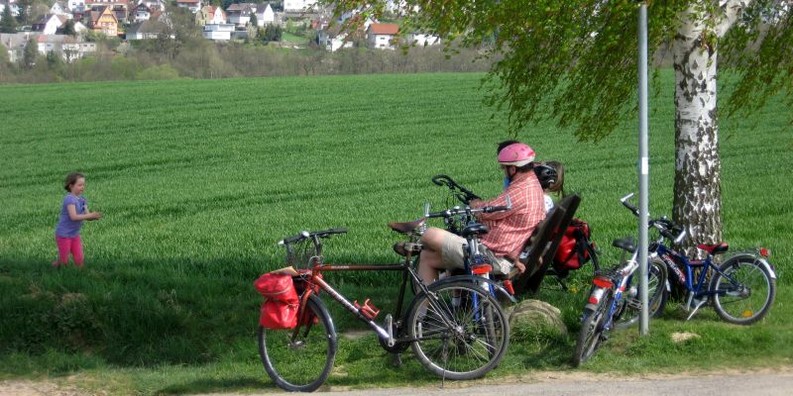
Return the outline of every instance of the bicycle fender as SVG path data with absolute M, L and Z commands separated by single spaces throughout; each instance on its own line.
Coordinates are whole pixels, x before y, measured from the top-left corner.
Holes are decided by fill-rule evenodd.
M 777 280 L 777 276 L 773 267 L 766 259 L 755 254 L 751 253 L 740 253 L 730 257 L 723 263 L 726 264 L 734 260 L 737 260 L 743 258 L 749 259 L 753 261 L 758 262 L 763 266 L 773 280 Z
M 494 280 L 475 275 L 457 275 L 446 277 L 432 284 L 431 287 L 437 285 L 442 285 L 444 284 L 462 280 L 469 281 L 473 283 L 477 283 L 486 282 L 494 287 L 496 294 L 500 294 L 504 296 L 513 304 L 518 302 L 513 296 L 509 294 L 504 287 Z

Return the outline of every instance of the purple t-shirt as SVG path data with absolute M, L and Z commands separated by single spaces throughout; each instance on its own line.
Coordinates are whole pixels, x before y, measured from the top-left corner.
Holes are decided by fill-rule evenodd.
M 55 232 L 57 237 L 74 237 L 79 235 L 82 222 L 82 220 L 74 221 L 70 219 L 68 211 L 68 205 L 75 205 L 77 215 L 78 214 L 84 214 L 86 210 L 87 202 L 82 196 L 76 196 L 68 193 L 64 199 L 58 224 Z

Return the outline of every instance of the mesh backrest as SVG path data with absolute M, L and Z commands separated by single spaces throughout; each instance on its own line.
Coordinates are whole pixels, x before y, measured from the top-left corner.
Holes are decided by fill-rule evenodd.
M 529 240 L 521 255 L 521 260 L 526 266 L 527 270 L 513 282 L 516 294 L 520 293 L 528 289 L 534 292 L 538 289 L 546 270 L 552 261 L 561 240 L 567 227 L 571 222 L 580 202 L 580 197 L 574 194 L 564 198 L 537 228 L 537 230 Z

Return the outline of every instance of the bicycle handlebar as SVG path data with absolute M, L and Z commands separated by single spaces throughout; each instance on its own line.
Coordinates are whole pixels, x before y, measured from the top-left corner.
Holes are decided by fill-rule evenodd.
M 449 188 L 458 200 L 467 205 L 471 200 L 480 199 L 481 198 L 463 186 L 454 181 L 452 178 L 444 174 L 440 174 L 432 177 L 432 182 L 439 186 L 445 186 Z
M 486 213 L 490 213 L 511 210 L 512 204 L 508 194 L 506 197 L 507 205 L 491 206 L 486 206 L 478 208 L 472 208 L 466 205 L 464 208 L 457 207 L 444 210 L 439 212 L 427 213 L 425 217 L 430 218 L 436 218 L 441 217 L 448 218 L 464 214 Z
M 278 242 L 278 245 L 286 245 L 296 243 L 304 240 L 310 238 L 326 238 L 332 235 L 337 234 L 343 234 L 347 232 L 347 228 L 332 228 L 324 230 L 311 232 L 307 231 L 301 231 L 299 234 L 289 237 L 283 239 Z
M 661 218 L 649 220 L 648 227 L 653 227 L 659 230 L 661 235 L 675 243 L 679 243 L 684 237 L 686 233 L 684 228 L 665 217 L 661 217 Z M 629 202 L 629 199 L 633 197 L 635 193 L 631 193 L 619 199 L 621 203 L 632 212 L 635 216 L 639 217 L 639 212 L 638 208 Z

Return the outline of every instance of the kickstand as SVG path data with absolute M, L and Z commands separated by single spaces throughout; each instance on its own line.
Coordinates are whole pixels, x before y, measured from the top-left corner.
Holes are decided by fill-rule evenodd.
M 686 321 L 690 320 L 699 309 L 701 307 L 708 301 L 706 300 L 702 300 L 698 302 L 696 302 L 696 304 L 686 319 Z
M 396 354 L 392 354 L 391 364 L 395 367 L 399 368 L 400 367 L 401 367 L 403 363 L 401 357 L 401 353 L 394 353 Z

